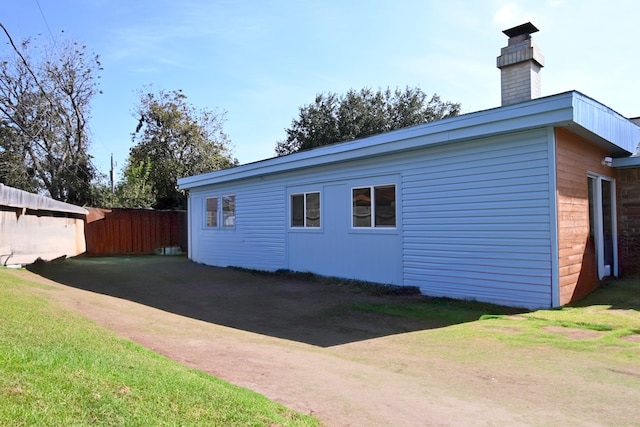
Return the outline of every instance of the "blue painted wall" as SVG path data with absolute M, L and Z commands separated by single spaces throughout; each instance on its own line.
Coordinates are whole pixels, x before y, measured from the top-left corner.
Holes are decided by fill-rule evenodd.
M 550 206 L 550 164 L 547 128 L 541 129 L 412 150 L 385 156 L 378 156 L 219 184 L 194 188 L 190 195 L 191 241 L 191 257 L 194 261 L 219 266 L 237 266 L 265 270 L 284 269 L 418 287 L 427 295 L 469 298 L 516 306 L 547 307 L 551 305 L 551 284 L 552 210 Z M 397 227 L 393 229 L 352 229 L 351 224 L 351 188 L 355 186 L 388 184 L 396 184 L 397 210 Z M 307 191 L 321 191 L 321 227 L 317 229 L 290 229 L 289 224 L 289 194 Z M 207 229 L 204 225 L 205 201 L 207 196 L 236 194 L 236 226 L 232 229 Z
M 456 146 L 432 150 L 419 164 L 408 164 L 403 169 L 404 238 L 403 245 L 404 280 L 406 284 L 418 285 L 422 292 L 429 295 L 476 299 L 510 305 L 533 307 L 545 307 L 551 305 L 551 216 L 556 214 L 550 208 L 550 165 L 554 164 L 548 153 L 547 131 L 542 130 L 468 142 Z M 450 148 L 455 148 L 455 156 L 451 156 Z

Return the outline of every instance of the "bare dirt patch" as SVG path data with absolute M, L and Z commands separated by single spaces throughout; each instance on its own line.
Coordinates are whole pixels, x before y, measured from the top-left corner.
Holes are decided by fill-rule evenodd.
M 640 383 L 633 377 L 621 384 L 608 377 L 609 361 L 573 353 L 569 355 L 545 347 L 522 349 L 494 340 L 484 341 L 469 335 L 452 335 L 438 325 L 347 309 L 353 303 L 392 303 L 413 297 L 375 297 L 321 284 L 198 265 L 181 258 L 143 257 L 133 258 L 82 259 L 38 266 L 32 270 L 40 276 L 24 271 L 15 273 L 49 284 L 40 291 L 123 336 L 179 362 L 256 391 L 291 408 L 319 417 L 327 426 L 420 426 L 631 425 L 637 416 L 635 409 L 640 396 Z M 640 367 L 630 364 L 618 368 L 640 375 Z M 605 372 L 604 377 L 594 377 L 594 372 Z
M 603 336 L 603 332 L 584 329 L 559 326 L 547 326 L 543 328 L 550 332 L 558 333 L 563 335 L 568 338 L 573 339 L 579 340 L 584 339 L 591 339 L 598 338 Z

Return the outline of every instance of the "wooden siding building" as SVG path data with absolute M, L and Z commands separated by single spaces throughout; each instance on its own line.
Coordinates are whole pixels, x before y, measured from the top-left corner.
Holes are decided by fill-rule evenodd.
M 640 231 L 637 194 L 638 180 L 639 157 L 633 157 L 640 140 L 640 126 L 576 90 L 539 99 L 539 73 L 545 61 L 529 35 L 538 30 L 529 23 L 505 31 L 510 41 L 497 61 L 503 75 L 503 106 L 382 134 L 178 180 L 179 188 L 189 190 L 189 256 L 193 261 L 218 266 L 235 266 L 263 270 L 286 269 L 405 286 L 416 286 L 426 295 L 470 299 L 530 308 L 561 306 L 583 296 L 608 277 L 638 269 L 637 249 L 630 248 Z M 627 245 L 620 251 L 619 235 Z M 617 182 L 624 175 L 622 191 Z
M 608 165 L 609 157 L 629 157 L 640 140 L 640 127 L 601 104 L 575 91 L 461 116 L 354 141 L 324 147 L 179 180 L 180 188 L 189 189 L 189 255 L 194 261 L 219 266 L 236 266 L 264 270 L 286 269 L 407 286 L 418 286 L 425 295 L 472 299 L 529 308 L 560 306 L 584 295 L 605 277 L 619 274 L 615 218 L 616 170 Z M 392 226 L 360 226 L 356 223 L 358 196 L 365 188 L 371 202 L 364 209 L 393 208 L 395 220 Z M 310 225 L 296 223 L 296 200 L 302 200 L 304 215 L 320 217 Z M 391 203 L 373 201 L 377 189 L 392 186 L 395 194 Z

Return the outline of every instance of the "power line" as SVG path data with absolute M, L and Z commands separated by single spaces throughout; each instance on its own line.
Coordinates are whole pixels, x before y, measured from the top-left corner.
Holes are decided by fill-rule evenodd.
M 56 41 L 50 28 L 47 20 L 40 5 L 39 0 L 35 0 L 36 3 L 41 15 L 45 25 L 52 40 L 55 46 Z
M 22 54 L 14 42 L 7 28 L 0 21 L 0 28 L 2 29 L 14 51 L 19 57 L 26 69 L 33 79 L 35 83 L 52 108 L 51 109 L 62 119 L 61 113 L 57 110 L 56 105 L 47 92 L 43 87 L 33 71 L 25 57 Z M 46 150 L 38 141 L 37 134 L 33 135 L 16 120 L 12 118 L 11 114 L 3 108 L 0 108 L 0 111 L 14 123 L 37 145 Z M 91 160 L 91 158 L 87 153 L 86 161 L 96 172 L 100 173 L 99 170 Z M 61 166 L 68 172 L 75 173 L 66 165 L 62 164 Z M 41 128 L 38 133 L 43 130 Z
M 56 46 L 57 42 L 55 37 L 54 37 L 42 8 L 39 2 L 39 0 L 35 0 L 35 4 L 36 3 L 47 30 L 52 40 L 54 48 Z M 89 158 L 89 162 L 98 173 L 102 173 L 93 162 Z M 97 142 L 104 148 L 108 150 L 108 148 L 102 140 L 98 139 Z M 96 143 L 96 140 L 92 141 Z M 88 153 L 88 147 L 87 150 Z M 113 164 L 112 167 L 113 169 Z

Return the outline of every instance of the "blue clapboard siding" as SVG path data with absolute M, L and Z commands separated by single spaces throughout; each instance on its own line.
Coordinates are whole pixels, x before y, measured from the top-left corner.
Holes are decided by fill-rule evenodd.
M 399 184 L 399 175 L 382 177 L 371 175 L 366 170 L 355 165 L 350 165 L 337 172 L 338 176 L 344 174 L 346 182 L 321 183 L 308 184 L 303 187 L 304 191 L 321 191 L 322 196 L 321 203 L 321 229 L 289 230 L 289 269 L 296 271 L 309 271 L 323 275 L 402 285 L 401 235 L 398 229 L 364 229 L 352 230 L 351 225 L 351 188 L 356 185 Z M 365 177 L 350 180 L 345 177 L 357 173 L 366 173 Z M 289 193 L 300 191 L 300 186 L 289 188 Z
M 551 297 L 551 235 L 549 167 L 547 129 L 487 138 L 334 164 L 311 167 L 305 170 L 271 175 L 266 179 L 241 180 L 192 190 L 191 201 L 192 225 L 202 224 L 206 196 L 236 194 L 236 229 L 207 229 L 201 225 L 192 235 L 192 257 L 195 261 L 220 266 L 237 266 L 265 270 L 285 269 L 392 284 L 418 286 L 424 294 L 481 300 L 526 307 L 550 306 Z M 397 186 L 397 227 L 393 229 L 351 229 L 351 187 L 366 185 L 392 184 Z M 289 228 L 289 194 L 319 190 L 321 194 L 321 228 L 303 230 Z
M 283 215 L 285 200 L 282 185 L 275 185 L 258 180 L 247 180 L 241 183 L 236 183 L 232 186 L 225 185 L 203 187 L 191 192 L 190 214 L 192 222 L 191 260 L 202 263 L 219 266 L 234 266 L 270 271 L 286 267 L 285 226 Z M 236 223 L 234 228 L 208 228 L 204 226 L 205 197 L 234 194 L 236 198 Z
M 551 226 L 549 168 L 547 131 L 541 130 L 459 144 L 447 148 L 455 149 L 455 157 L 442 150 L 425 157 L 418 167 L 405 168 L 403 175 L 403 248 L 404 284 L 419 286 L 422 292 L 427 295 L 463 298 L 530 307 L 550 306 L 551 302 Z
M 468 298 L 530 308 L 559 305 L 556 215 L 554 129 L 564 128 L 599 145 L 617 157 L 632 154 L 640 137 L 640 128 L 617 113 L 578 92 L 569 92 L 518 104 L 473 113 L 347 142 L 178 180 L 179 188 L 190 190 L 189 208 L 190 224 L 189 256 L 195 261 L 215 265 L 233 265 L 265 270 L 288 269 L 419 287 L 427 295 Z M 351 225 L 351 187 L 391 183 L 397 186 L 397 227 L 392 230 L 352 230 Z M 291 230 L 288 222 L 289 194 L 302 191 L 321 191 L 322 226 L 315 230 Z M 234 230 L 204 228 L 204 206 L 206 196 L 236 194 L 237 218 Z

